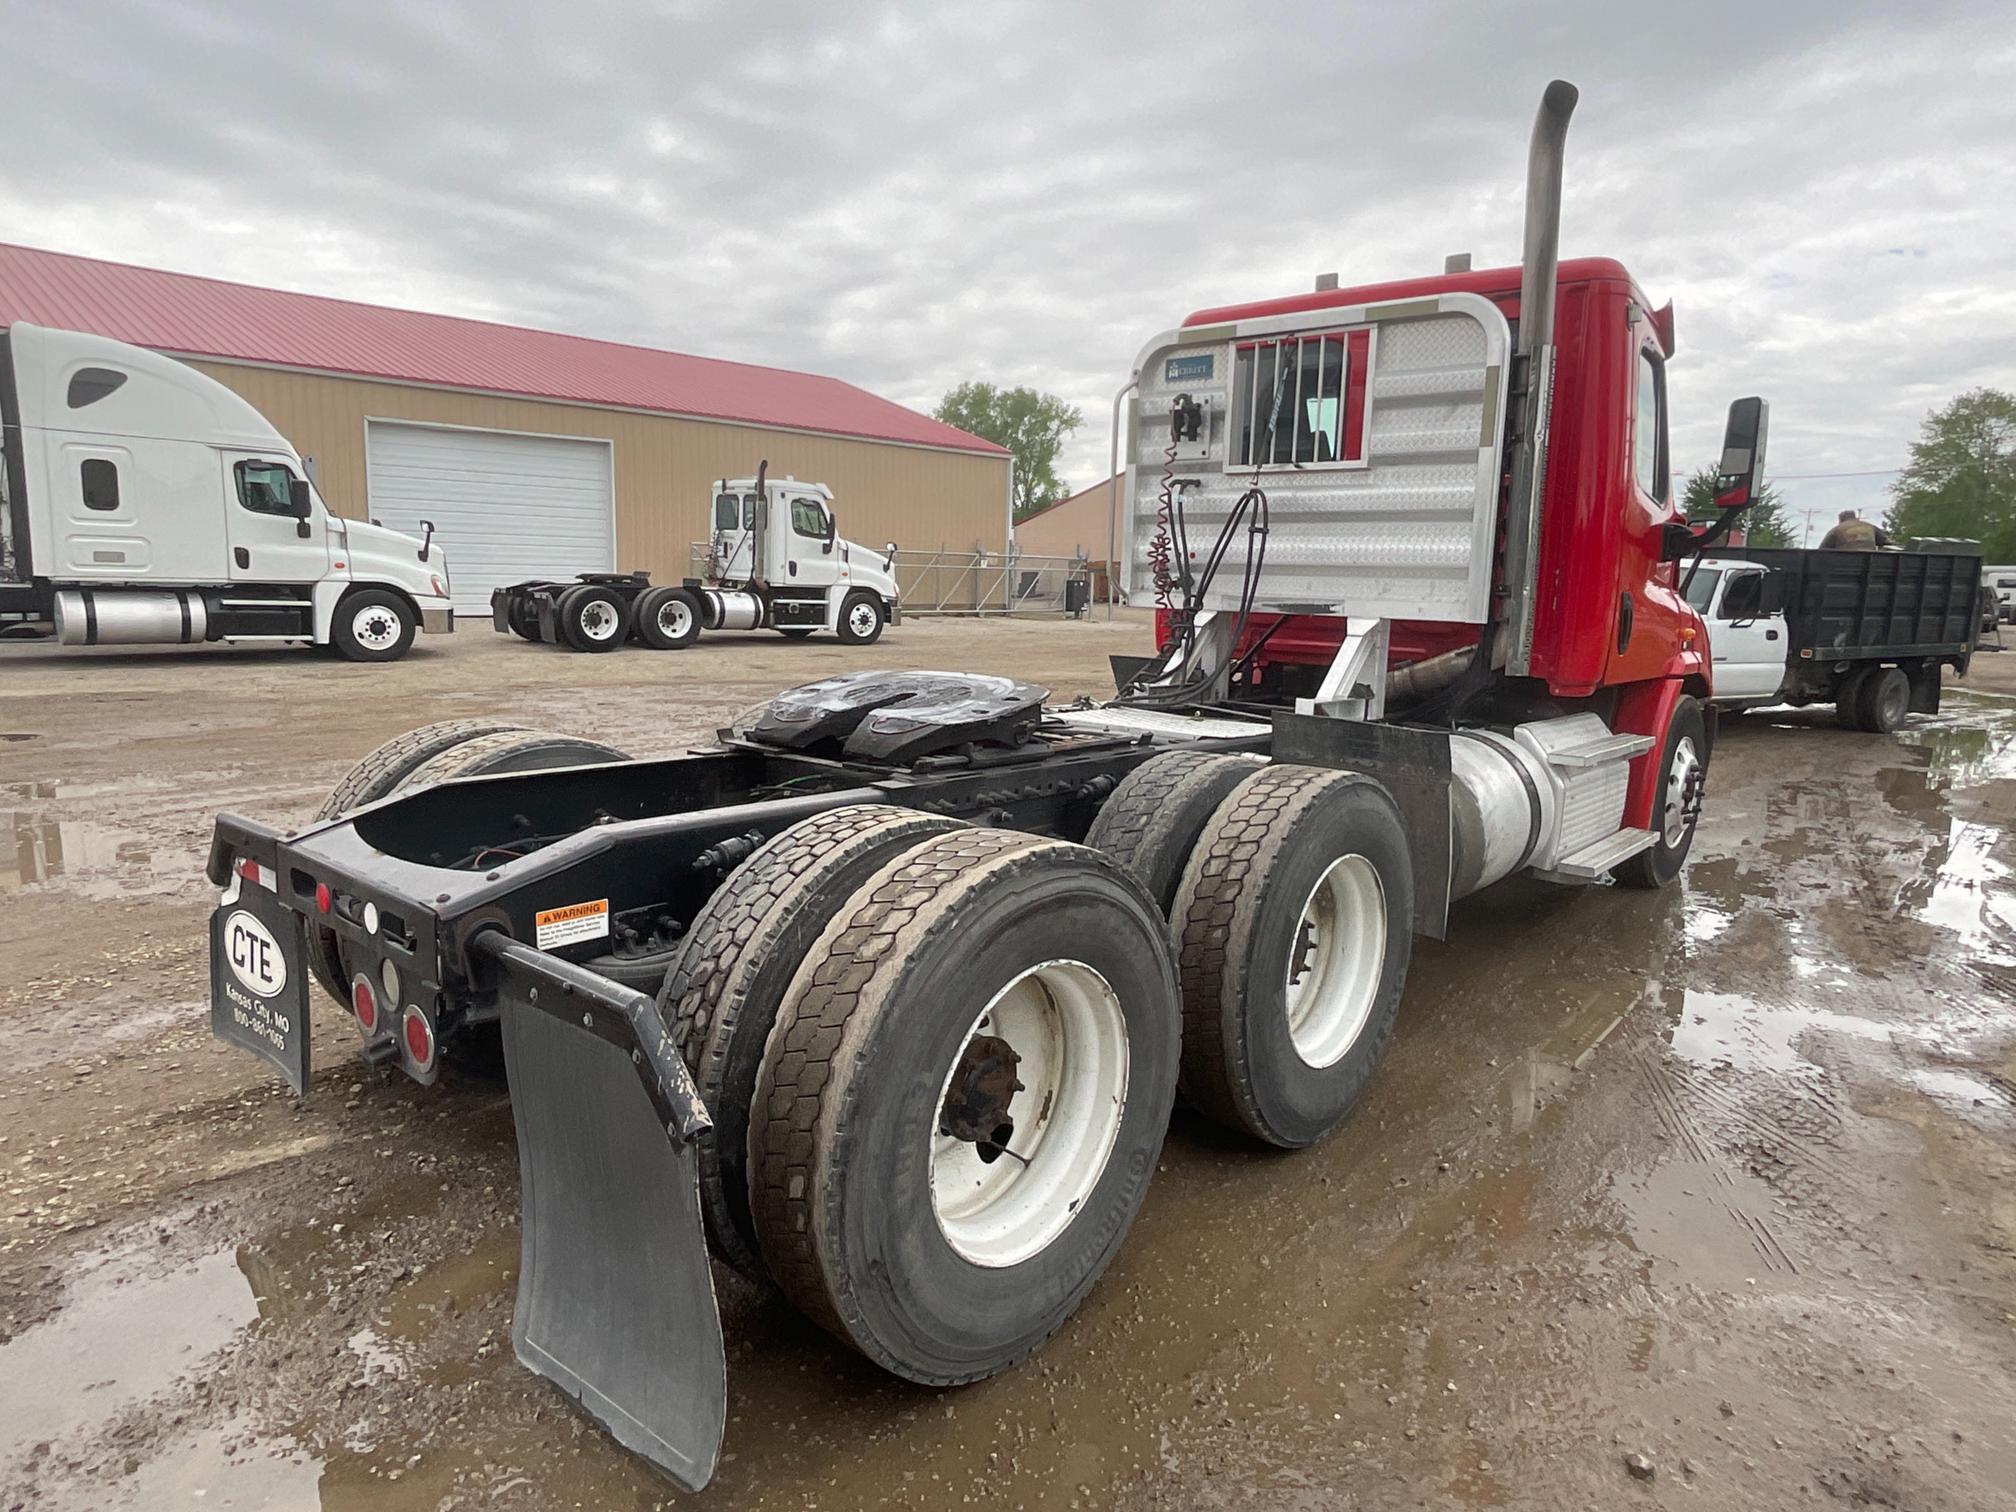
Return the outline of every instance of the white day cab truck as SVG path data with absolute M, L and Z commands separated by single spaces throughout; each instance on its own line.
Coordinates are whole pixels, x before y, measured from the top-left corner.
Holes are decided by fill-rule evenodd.
M 1766 705 L 1834 703 L 1842 726 L 1877 733 L 1894 732 L 1911 713 L 1938 713 L 1944 667 L 1964 677 L 1979 635 L 1980 550 L 1974 542 L 1922 538 L 1899 550 L 1868 551 L 1768 548 L 1724 548 L 1700 561 L 1684 589 L 1709 624 L 1714 705 L 1729 713 Z
M 653 649 L 684 650 L 705 631 L 775 630 L 799 640 L 823 629 L 848 644 L 872 645 L 889 623 L 900 623 L 900 604 L 893 567 L 894 547 L 884 555 L 838 537 L 831 490 L 824 484 L 769 480 L 766 460 L 753 478 L 721 480 L 715 494 L 707 576 L 654 587 L 646 573 L 585 574 L 571 581 L 532 580 L 497 589 L 491 597 L 495 630 L 591 653 L 613 650 L 630 640 Z
M 385 663 L 406 654 L 417 631 L 452 631 L 447 563 L 430 541 L 335 515 L 323 504 L 300 456 L 261 413 L 230 389 L 176 359 L 106 338 L 17 322 L 0 333 L 0 419 L 4 419 L 4 467 L 0 467 L 0 636 L 51 637 L 64 646 L 267 642 L 330 645 L 350 660 Z

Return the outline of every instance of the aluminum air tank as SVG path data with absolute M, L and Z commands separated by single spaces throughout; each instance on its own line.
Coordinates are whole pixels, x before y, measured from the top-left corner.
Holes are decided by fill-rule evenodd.
M 733 590 L 704 589 L 701 594 L 705 613 L 704 628 L 711 630 L 746 630 L 758 628 L 763 620 L 763 603 L 755 594 Z
M 202 594 L 192 591 L 173 592 L 112 589 L 61 590 L 54 595 L 54 615 L 58 643 L 64 645 L 189 644 L 204 642 L 207 634 L 207 610 Z

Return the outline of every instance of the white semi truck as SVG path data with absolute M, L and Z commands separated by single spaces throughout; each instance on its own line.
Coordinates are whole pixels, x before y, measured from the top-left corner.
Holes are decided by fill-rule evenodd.
M 334 515 L 323 503 L 298 452 L 257 409 L 223 385 L 173 358 L 103 337 L 16 322 L 0 332 L 0 420 L 4 420 L 4 465 L 0 465 L 0 635 L 50 637 L 67 646 L 263 642 L 331 645 L 352 661 L 385 662 L 405 655 L 418 631 L 452 631 L 448 563 L 431 541 Z
M 654 650 L 684 650 L 705 631 L 774 630 L 798 640 L 824 629 L 848 644 L 871 645 L 901 614 L 892 547 L 882 554 L 839 537 L 831 489 L 821 483 L 769 479 L 766 460 L 752 478 L 722 479 L 715 490 L 706 577 L 652 587 L 647 573 L 585 574 L 573 580 L 532 580 L 497 589 L 490 598 L 495 630 L 587 652 L 610 651 L 631 639 Z

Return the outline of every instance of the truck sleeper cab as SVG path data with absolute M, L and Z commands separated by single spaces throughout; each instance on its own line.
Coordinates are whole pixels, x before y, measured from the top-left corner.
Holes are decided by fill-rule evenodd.
M 63 645 L 196 644 L 208 641 L 280 641 L 333 646 L 353 661 L 388 661 L 405 654 L 417 631 L 452 631 L 447 562 L 437 545 L 329 512 L 296 451 L 256 409 L 218 382 L 171 358 L 107 338 L 16 323 L 0 334 L 0 419 L 4 419 L 4 508 L 0 508 L 0 627 L 46 632 Z

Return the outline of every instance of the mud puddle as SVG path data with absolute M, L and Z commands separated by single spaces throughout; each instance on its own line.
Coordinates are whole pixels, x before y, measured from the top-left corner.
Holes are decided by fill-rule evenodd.
M 113 1423 L 119 1415 L 163 1391 L 248 1327 L 258 1314 L 257 1300 L 232 1246 L 185 1257 L 169 1252 L 170 1227 L 150 1223 L 81 1261 L 69 1281 L 56 1314 L 0 1345 L 0 1378 L 14 1383 L 8 1412 L 0 1416 L 0 1467 L 20 1464 Z

